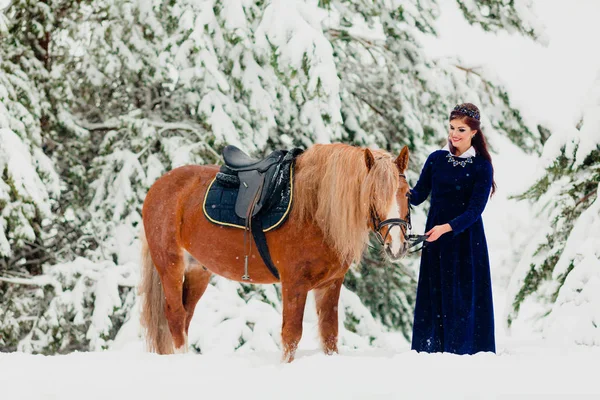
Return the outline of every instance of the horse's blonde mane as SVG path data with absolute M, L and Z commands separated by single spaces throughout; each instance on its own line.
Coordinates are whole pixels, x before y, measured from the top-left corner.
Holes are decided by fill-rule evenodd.
M 399 186 L 398 169 L 391 154 L 378 150 L 370 150 L 376 160 L 370 170 L 367 168 L 364 149 L 342 144 L 314 145 L 297 159 L 293 215 L 301 221 L 308 220 L 318 225 L 324 235 L 326 242 L 333 247 L 344 262 L 359 261 L 366 245 L 369 232 L 370 207 L 372 206 L 379 216 L 385 217 Z

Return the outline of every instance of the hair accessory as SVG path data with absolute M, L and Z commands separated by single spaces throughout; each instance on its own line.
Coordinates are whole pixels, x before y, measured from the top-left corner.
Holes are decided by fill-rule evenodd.
M 472 110 L 458 105 L 454 108 L 453 112 L 455 112 L 468 116 L 477 120 L 480 120 L 480 115 L 478 111 Z

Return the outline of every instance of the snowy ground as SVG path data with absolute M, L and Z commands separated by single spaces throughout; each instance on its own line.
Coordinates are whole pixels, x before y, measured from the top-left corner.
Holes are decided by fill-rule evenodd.
M 50 357 L 15 354 L 0 354 L 0 383 L 2 399 L 87 399 L 176 399 L 180 398 L 217 399 L 412 399 L 417 398 L 440 399 L 600 399 L 600 386 L 597 382 L 597 366 L 600 359 L 600 348 L 557 348 L 539 343 L 515 342 L 504 347 L 498 355 L 486 354 L 465 357 L 446 354 L 418 354 L 414 352 L 396 352 L 372 351 L 331 356 L 305 352 L 292 364 L 281 365 L 278 353 L 203 356 L 189 355 L 163 356 L 111 352 Z

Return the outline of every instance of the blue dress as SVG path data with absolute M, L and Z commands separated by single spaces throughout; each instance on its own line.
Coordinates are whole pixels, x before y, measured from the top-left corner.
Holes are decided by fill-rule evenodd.
M 443 235 L 423 249 L 421 260 L 413 325 L 412 349 L 421 352 L 446 352 L 460 354 L 472 354 L 482 351 L 495 352 L 494 321 L 489 258 L 483 223 L 481 217 L 491 191 L 493 171 L 491 164 L 481 156 L 459 158 L 444 150 L 439 150 L 430 154 L 422 170 L 419 180 L 411 192 L 410 203 L 418 206 L 431 194 L 430 208 L 426 224 L 426 232 L 436 225 L 449 223 L 453 230 Z

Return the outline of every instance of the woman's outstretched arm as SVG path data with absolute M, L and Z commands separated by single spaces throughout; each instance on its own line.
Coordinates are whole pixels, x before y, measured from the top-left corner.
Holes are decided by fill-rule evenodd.
M 431 191 L 432 181 L 432 167 L 435 157 L 436 152 L 430 154 L 425 163 L 423 167 L 419 178 L 416 185 L 410 191 L 410 203 L 413 205 L 418 205 L 425 201 L 429 195 Z

